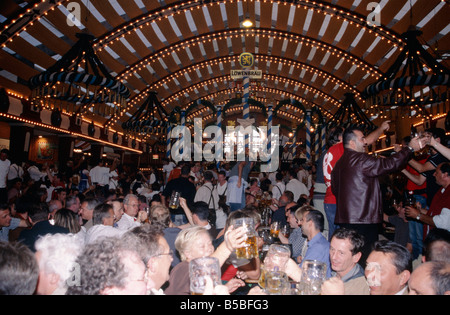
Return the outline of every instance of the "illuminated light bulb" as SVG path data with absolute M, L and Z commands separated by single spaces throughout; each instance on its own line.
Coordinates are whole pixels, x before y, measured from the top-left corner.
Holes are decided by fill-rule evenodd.
M 247 19 L 243 21 L 242 26 L 246 28 L 251 28 L 253 26 L 253 22 L 249 19 Z

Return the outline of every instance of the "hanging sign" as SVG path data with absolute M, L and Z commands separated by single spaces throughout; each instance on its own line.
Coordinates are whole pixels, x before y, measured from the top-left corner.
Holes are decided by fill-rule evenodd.
M 231 70 L 231 78 L 234 80 L 239 80 L 245 78 L 243 77 L 247 77 L 251 79 L 262 79 L 262 70 Z

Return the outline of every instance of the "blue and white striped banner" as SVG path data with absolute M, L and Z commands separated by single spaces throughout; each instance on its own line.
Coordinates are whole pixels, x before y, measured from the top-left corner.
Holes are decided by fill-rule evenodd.
M 186 112 L 187 111 L 183 110 L 181 112 L 180 123 L 182 127 L 183 125 L 183 128 L 186 124 Z M 180 150 L 180 155 L 183 156 L 184 152 L 184 148 L 182 147 Z M 180 138 L 181 144 L 183 141 L 184 137 L 183 133 L 182 136 Z
M 273 105 L 268 105 L 268 121 L 267 142 L 267 152 L 270 154 L 272 154 L 272 136 L 273 118 Z M 270 165 L 271 161 L 270 158 L 268 162 Z
M 250 107 L 249 103 L 250 93 L 250 78 L 248 77 L 244 77 L 243 82 L 244 89 L 243 112 L 243 118 L 246 119 L 250 119 Z M 245 149 L 249 148 L 249 136 L 247 133 L 245 136 Z
M 311 157 L 311 124 L 312 114 L 311 110 L 307 110 L 306 113 L 306 155 L 307 161 L 310 161 Z
M 326 140 L 326 135 L 327 127 L 325 123 L 322 127 L 322 153 L 326 152 L 327 141 Z
M 321 138 L 321 131 L 318 127 L 315 131 L 315 141 L 314 145 L 315 159 L 317 160 L 319 156 L 320 152 L 320 146 L 319 146 Z
M 217 112 L 217 125 L 220 130 L 222 127 L 222 121 L 223 117 L 222 106 L 218 105 L 220 106 L 216 106 Z M 219 152 L 216 152 L 216 156 L 220 157 L 223 156 L 223 144 L 222 146 L 223 140 L 223 132 L 219 137 L 215 136 L 218 138 L 219 146 L 216 146 L 216 148 L 218 147 L 219 148 Z M 220 162 L 222 161 L 217 160 L 217 168 L 219 171 L 220 167 Z
M 170 159 L 171 155 L 171 136 L 172 126 L 170 123 L 167 130 L 166 148 L 166 158 Z

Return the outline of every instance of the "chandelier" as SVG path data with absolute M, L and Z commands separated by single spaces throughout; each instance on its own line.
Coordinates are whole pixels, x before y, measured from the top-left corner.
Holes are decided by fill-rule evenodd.
M 365 114 L 356 102 L 354 93 L 346 93 L 345 98 L 342 104 L 337 111 L 330 120 L 327 125 L 329 131 L 330 130 L 338 126 L 341 126 L 345 128 L 356 127 L 366 132 L 370 132 L 378 128 L 372 122 Z
M 78 113 L 82 115 L 89 110 L 95 114 L 105 117 L 110 117 L 116 114 L 120 113 L 121 109 L 126 108 L 127 100 L 131 93 L 127 87 L 120 82 L 116 81 L 109 73 L 104 65 L 98 57 L 92 47 L 94 37 L 88 34 L 79 33 L 76 35 L 79 40 L 64 56 L 46 71 L 29 79 L 29 85 L 32 91 L 31 100 L 32 104 L 38 108 L 57 109 L 65 110 L 70 113 Z
M 370 107 L 385 106 L 391 109 L 395 109 L 399 108 L 404 111 L 411 113 L 418 113 L 426 115 L 425 106 L 438 105 L 447 102 L 449 98 L 450 72 L 447 68 L 436 60 L 424 47 L 419 41 L 418 37 L 422 35 L 422 31 L 411 29 L 403 34 L 406 44 L 400 55 L 382 78 L 374 84 L 368 86 L 362 94 Z
M 149 96 L 135 113 L 130 118 L 130 119 L 122 124 L 122 128 L 125 133 L 136 138 L 148 135 L 154 135 L 158 137 L 164 135 L 169 125 L 169 121 L 173 118 L 174 112 L 169 116 L 168 114 L 162 106 L 157 97 L 157 93 L 154 91 L 149 92 Z

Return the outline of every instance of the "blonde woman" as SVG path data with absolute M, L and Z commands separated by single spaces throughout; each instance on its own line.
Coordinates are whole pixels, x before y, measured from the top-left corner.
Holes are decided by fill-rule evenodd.
M 242 247 L 246 239 L 246 234 L 242 227 L 235 230 L 232 226 L 225 234 L 225 241 L 214 251 L 211 238 L 207 230 L 201 227 L 194 226 L 181 231 L 178 236 L 175 242 L 175 246 L 181 258 L 182 262 L 177 265 L 170 273 L 169 286 L 165 291 L 166 295 L 190 295 L 189 262 L 195 259 L 209 256 L 217 258 L 222 266 L 231 253 L 237 248 Z M 231 292 L 244 284 L 239 281 L 230 282 L 228 287 Z
M 63 227 L 68 229 L 70 233 L 75 234 L 79 233 L 81 229 L 81 227 L 78 220 L 78 216 L 72 211 L 64 208 L 57 211 L 54 216 L 54 220 L 55 226 L 58 226 Z

